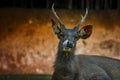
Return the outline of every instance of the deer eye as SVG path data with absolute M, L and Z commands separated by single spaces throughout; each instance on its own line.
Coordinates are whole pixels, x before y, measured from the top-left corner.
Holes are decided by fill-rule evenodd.
M 62 32 L 60 35 L 59 33 L 59 38 L 64 38 L 65 36 Z
M 75 36 L 74 39 L 77 40 L 79 39 L 79 36 Z
M 66 36 L 63 34 L 59 35 L 63 38 Z

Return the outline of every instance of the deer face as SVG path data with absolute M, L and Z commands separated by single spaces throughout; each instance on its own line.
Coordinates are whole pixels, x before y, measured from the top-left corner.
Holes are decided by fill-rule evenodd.
M 86 17 L 88 12 L 86 8 L 86 13 L 84 17 L 82 15 L 82 20 L 72 29 L 70 29 L 66 28 L 60 19 L 56 14 L 55 10 L 54 9 L 54 5 L 53 3 L 52 10 L 52 11 L 55 16 L 59 22 L 60 26 L 57 25 L 54 20 L 50 20 L 52 21 L 52 26 L 55 33 L 59 39 L 61 43 L 62 47 L 62 49 L 63 51 L 68 53 L 72 51 L 71 50 L 76 46 L 76 41 L 80 39 L 80 38 L 85 39 L 89 37 L 91 35 L 92 31 L 92 25 L 87 25 L 83 27 L 79 30 L 79 28 L 80 24 L 84 21 Z

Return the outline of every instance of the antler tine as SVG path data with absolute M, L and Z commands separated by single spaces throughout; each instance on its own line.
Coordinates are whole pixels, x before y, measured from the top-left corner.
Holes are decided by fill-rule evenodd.
M 82 24 L 84 22 L 88 14 L 88 8 L 86 8 L 86 12 L 84 16 L 81 15 L 81 19 L 82 18 L 80 22 L 76 25 L 75 29 L 77 29 L 78 31 L 80 24 Z
M 63 26 L 63 23 L 59 17 L 57 15 L 54 9 L 54 2 L 52 6 L 52 11 L 55 16 L 59 22 L 61 26 L 62 24 Z
M 86 8 L 86 11 L 85 16 L 82 16 L 81 14 L 82 19 L 80 23 L 79 24 L 83 23 L 85 20 L 88 14 L 88 8 Z

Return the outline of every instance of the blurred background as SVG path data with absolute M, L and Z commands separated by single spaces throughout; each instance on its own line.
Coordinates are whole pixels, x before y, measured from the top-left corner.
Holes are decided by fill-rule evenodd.
M 120 11 L 120 0 L 1 0 L 0 3 L 0 73 L 10 73 L 14 74 L 18 73 L 23 74 L 52 74 L 53 70 L 53 66 L 57 50 L 57 46 L 59 41 L 54 33 L 52 29 L 51 19 L 53 19 L 57 21 L 52 13 L 51 8 L 51 7 L 54 2 L 55 6 L 55 9 L 58 15 L 62 20 L 66 26 L 67 28 L 71 28 L 75 26 L 81 19 L 81 14 L 84 15 L 85 13 L 85 7 L 89 8 L 89 12 L 86 21 L 80 26 L 82 27 L 88 24 L 94 25 L 93 26 L 93 32 L 90 38 L 89 38 L 85 40 L 79 40 L 77 43 L 76 54 L 97 55 L 106 56 L 119 59 L 120 57 L 120 15 L 119 17 Z

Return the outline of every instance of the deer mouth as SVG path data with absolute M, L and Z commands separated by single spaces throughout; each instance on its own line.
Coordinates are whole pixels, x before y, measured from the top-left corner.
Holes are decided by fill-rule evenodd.
M 65 47 L 64 46 L 63 51 L 67 53 L 72 51 L 70 50 L 73 48 Z

